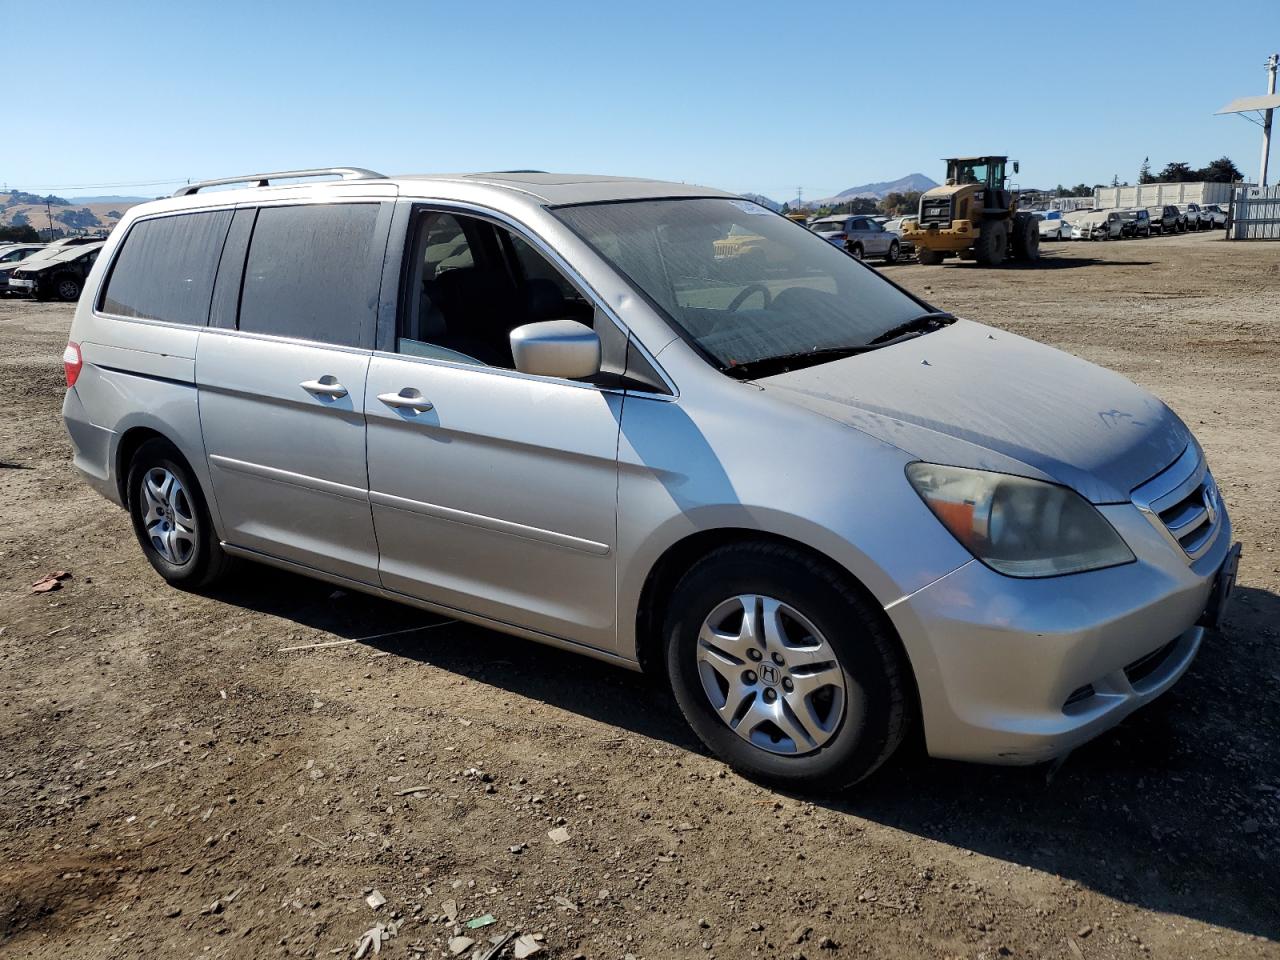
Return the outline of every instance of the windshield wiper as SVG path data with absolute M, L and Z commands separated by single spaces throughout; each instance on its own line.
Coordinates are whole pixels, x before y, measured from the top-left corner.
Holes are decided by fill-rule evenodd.
M 869 344 L 821 348 L 760 358 L 740 363 L 734 363 L 722 368 L 727 375 L 740 379 L 752 379 L 758 376 L 784 372 L 878 349 L 878 345 Z
M 911 320 L 895 326 L 883 332 L 868 342 L 869 346 L 883 346 L 911 335 L 918 336 L 941 328 L 955 321 L 956 317 L 950 313 L 939 311 L 934 311 L 917 316 Z
M 760 358 L 740 363 L 732 363 L 722 368 L 727 375 L 744 380 L 795 370 L 829 361 L 872 351 L 939 329 L 955 321 L 956 317 L 949 313 L 936 311 L 923 314 L 883 332 L 865 344 L 820 348 Z

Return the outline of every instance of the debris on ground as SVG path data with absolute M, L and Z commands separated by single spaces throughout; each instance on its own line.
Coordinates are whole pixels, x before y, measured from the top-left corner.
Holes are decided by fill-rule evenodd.
M 513 949 L 513 954 L 516 960 L 521 960 L 539 953 L 544 949 L 542 944 L 539 941 L 537 935 L 524 934 L 515 939 Z
M 441 908 L 443 914 L 450 923 L 456 921 L 458 914 L 458 906 L 456 900 L 452 899 L 448 899 L 442 903 Z
M 377 910 L 384 906 L 387 898 L 375 889 L 365 897 L 366 902 L 372 910 Z
M 478 929 L 496 923 L 496 918 L 491 914 L 484 914 L 467 921 L 466 926 L 469 929 Z
M 396 936 L 400 925 L 399 921 L 389 923 L 380 923 L 365 931 L 359 939 L 356 952 L 352 960 L 361 960 L 369 954 L 376 954 L 380 953 L 382 946 L 390 939 Z
M 453 956 L 458 956 L 474 945 L 475 939 L 461 935 L 450 938 L 447 945 L 450 952 Z
M 71 575 L 68 571 L 60 570 L 46 575 L 34 582 L 31 586 L 31 593 L 43 593 L 58 590 L 61 588 L 63 580 L 69 579 Z
M 570 838 L 568 831 L 562 827 L 558 827 L 548 831 L 547 835 L 554 844 L 559 845 L 567 842 Z

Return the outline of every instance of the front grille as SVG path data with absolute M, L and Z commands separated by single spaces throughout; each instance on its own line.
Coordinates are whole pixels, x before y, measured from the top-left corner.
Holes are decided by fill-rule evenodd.
M 949 226 L 951 222 L 951 200 L 948 196 L 943 198 L 927 198 L 922 201 L 919 221 L 921 225 L 934 224 L 942 226 Z
M 1217 487 L 1197 446 L 1193 442 L 1173 464 L 1133 491 L 1133 501 L 1153 525 L 1174 545 L 1193 560 L 1203 555 L 1216 537 L 1221 517 L 1221 505 Z

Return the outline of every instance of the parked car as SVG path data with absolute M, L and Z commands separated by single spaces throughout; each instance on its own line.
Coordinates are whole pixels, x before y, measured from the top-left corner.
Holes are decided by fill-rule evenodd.
M 878 258 L 890 263 L 897 262 L 901 253 L 901 239 L 872 217 L 864 215 L 849 216 L 834 216 L 821 218 L 813 222 L 811 229 L 826 240 L 842 248 L 856 259 L 862 260 L 866 257 Z
M 343 180 L 205 192 L 206 183 L 128 210 L 91 273 L 63 357 L 68 388 L 62 410 L 77 468 L 88 483 L 128 511 L 142 551 L 160 578 L 189 590 L 213 582 L 235 557 L 265 563 L 661 676 L 707 748 L 748 774 L 806 789 L 842 789 L 879 767 L 918 724 L 933 756 L 1026 765 L 1064 754 L 1169 689 L 1186 671 L 1228 603 L 1239 553 L 1226 510 L 1197 439 L 1170 408 L 1127 379 L 1045 345 L 948 314 L 747 199 L 702 187 L 642 180 L 521 173 L 390 179 L 348 168 Z M 786 251 L 723 268 L 714 241 L 737 233 Z
M 1216 203 L 1203 207 L 1201 211 L 1202 215 L 1208 215 L 1209 221 L 1210 228 L 1224 228 L 1228 217 L 1228 212 Z
M 1187 230 L 1197 231 L 1210 228 L 1212 224 L 1212 216 L 1204 213 L 1199 205 L 1195 203 L 1177 204 L 1179 211 L 1184 215 Z
M 1122 221 L 1122 237 L 1151 237 L 1152 225 L 1148 211 L 1144 207 L 1130 210 L 1119 211 Z
M 1152 231 L 1164 234 L 1180 233 L 1183 228 L 1181 214 L 1175 206 L 1171 205 L 1155 206 L 1147 208 L 1148 216 Z
M 1091 212 L 1076 220 L 1076 229 L 1073 234 L 1077 239 L 1088 240 L 1099 240 L 1120 239 L 1123 234 L 1124 220 L 1119 210 Z
M 78 300 L 88 275 L 103 245 L 100 241 L 95 244 L 58 246 L 51 245 L 39 254 L 20 264 L 10 275 L 9 286 L 14 293 L 26 293 L 40 300 L 56 299 L 69 302 Z
M 893 233 L 899 238 L 901 255 L 905 257 L 914 255 L 915 251 L 914 243 L 910 238 L 903 235 L 903 228 L 905 224 L 918 222 L 918 215 L 909 215 L 890 219 L 884 225 L 885 230 Z
M 1063 217 L 1061 211 L 1053 210 L 1037 211 L 1034 216 L 1037 218 L 1040 236 L 1042 240 L 1059 240 L 1070 239 L 1072 232 L 1071 224 Z
M 43 249 L 43 244 L 12 243 L 0 245 L 0 294 L 7 294 L 11 292 L 9 286 L 9 278 L 11 273 L 19 264 Z

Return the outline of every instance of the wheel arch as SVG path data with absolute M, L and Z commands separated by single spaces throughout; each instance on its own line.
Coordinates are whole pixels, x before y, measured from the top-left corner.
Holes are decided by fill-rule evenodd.
M 666 671 L 661 631 L 666 604 L 679 581 L 697 562 L 717 549 L 735 544 L 764 543 L 785 546 L 803 554 L 832 570 L 838 578 L 866 601 L 870 609 L 878 611 L 884 628 L 898 648 L 910 673 L 910 693 L 918 713 L 919 697 L 914 667 L 907 648 L 893 623 L 872 591 L 849 569 L 821 550 L 788 536 L 762 530 L 736 527 L 722 527 L 696 531 L 668 546 L 650 569 L 642 588 L 636 611 L 635 653 L 642 672 L 659 677 Z

